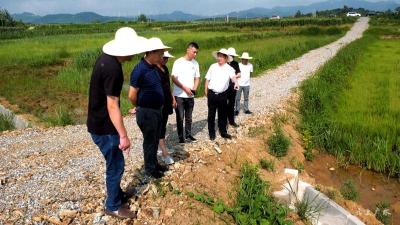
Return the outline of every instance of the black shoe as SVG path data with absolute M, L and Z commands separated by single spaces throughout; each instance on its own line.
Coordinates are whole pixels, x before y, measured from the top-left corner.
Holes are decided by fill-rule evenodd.
M 240 126 L 234 122 L 230 124 L 231 126 L 236 128 Z
M 235 111 L 234 115 L 237 116 L 239 115 L 239 111 Z
M 192 142 L 196 142 L 197 140 L 197 139 L 190 135 L 186 137 L 187 140 Z
M 232 136 L 231 135 L 226 133 L 227 134 L 221 134 L 221 137 L 228 139 L 232 139 Z
M 156 166 L 156 170 L 161 171 L 159 172 L 164 172 L 168 171 L 168 167 L 160 165 L 161 164 L 157 164 Z
M 146 173 L 147 175 L 152 177 L 156 179 L 162 178 L 164 175 L 161 171 L 157 170 L 153 170 L 155 171 L 147 172 Z
M 184 144 L 185 142 L 186 141 L 182 138 L 179 138 L 179 142 L 180 144 Z
M 217 138 L 216 137 L 214 134 L 214 136 L 210 136 L 210 140 L 213 141 Z
M 252 112 L 248 110 L 243 113 L 247 114 L 252 114 Z

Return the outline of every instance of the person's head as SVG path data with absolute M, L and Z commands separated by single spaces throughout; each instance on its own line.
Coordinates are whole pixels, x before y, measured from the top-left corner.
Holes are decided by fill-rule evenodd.
M 217 55 L 217 63 L 220 65 L 222 65 L 228 62 L 228 55 L 218 52 Z
M 198 44 L 195 42 L 191 42 L 187 45 L 186 54 L 186 59 L 191 60 L 195 59 L 197 55 L 199 48 Z
M 169 47 L 164 45 L 160 39 L 158 38 L 152 38 L 148 39 L 146 44 L 145 45 L 146 52 L 145 57 L 145 58 L 151 65 L 161 64 L 163 61 L 164 52 L 171 48 Z
M 146 39 L 137 35 L 133 28 L 127 27 L 119 28 L 115 34 L 115 38 L 104 45 L 102 49 L 105 54 L 117 57 L 118 61 L 122 63 L 123 62 L 131 60 L 133 55 L 138 54 L 144 52 L 142 48 L 143 43 Z
M 250 57 L 248 52 L 243 52 L 241 57 L 238 58 L 240 58 L 243 65 L 247 65 L 249 61 L 249 59 L 252 59 L 252 57 Z
M 161 65 L 166 65 L 169 59 L 170 58 L 174 58 L 173 54 L 172 56 L 168 51 L 165 51 L 163 55 L 163 59 L 161 63 Z
M 231 60 L 229 62 L 233 61 L 234 59 L 234 57 L 238 56 L 236 52 L 235 48 L 231 47 L 226 51 L 228 51 L 228 55 L 232 57 L 228 60 Z

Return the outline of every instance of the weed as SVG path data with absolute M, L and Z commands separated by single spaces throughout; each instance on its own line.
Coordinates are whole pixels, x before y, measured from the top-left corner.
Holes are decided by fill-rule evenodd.
M 391 218 L 392 216 L 390 210 L 390 205 L 386 202 L 379 202 L 381 203 L 377 203 L 375 213 L 375 217 L 381 222 L 385 225 L 387 225 L 391 224 Z
M 346 180 L 342 185 L 340 189 L 340 192 L 341 194 L 345 199 L 354 201 L 358 199 L 359 197 L 359 193 L 353 181 L 351 180 Z
M 53 117 L 48 117 L 47 120 L 51 125 L 56 126 L 63 126 L 70 125 L 74 123 L 71 113 L 63 107 L 58 107 L 55 112 L 55 116 Z
M 289 160 L 292 166 L 301 173 L 304 171 L 304 164 L 300 161 L 295 158 L 296 157 L 291 157 L 290 160 Z
M 262 169 L 264 169 L 271 172 L 275 171 L 275 162 L 273 160 L 261 159 L 260 158 L 260 162 L 259 162 Z
M 3 131 L 16 129 L 15 128 L 13 121 L 13 117 L 11 115 L 7 115 L 3 114 L 0 113 L 0 132 Z
M 266 132 L 266 127 L 264 126 L 258 126 L 254 127 L 250 127 L 248 133 L 249 136 L 252 137 L 256 137 L 262 135 Z
M 329 198 L 334 201 L 336 200 L 339 194 L 337 190 L 331 188 L 327 188 L 324 192 L 325 195 Z
M 268 138 L 267 143 L 268 144 L 270 153 L 275 156 L 279 158 L 287 155 L 288 150 L 290 145 L 290 139 L 284 135 L 284 134 L 281 128 L 279 127 L 275 127 L 274 130 L 273 134 Z

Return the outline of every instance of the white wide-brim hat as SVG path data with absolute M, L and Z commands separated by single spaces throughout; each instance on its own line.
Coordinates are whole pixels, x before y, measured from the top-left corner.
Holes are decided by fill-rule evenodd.
M 243 52 L 241 57 L 238 58 L 243 59 L 249 59 L 247 60 L 252 59 L 254 58 L 252 57 L 250 57 L 248 52 Z
M 168 58 L 176 58 L 172 55 L 167 51 L 166 52 L 165 50 L 164 55 L 163 57 Z
M 238 56 L 236 52 L 235 48 L 232 47 L 228 48 L 229 55 L 228 53 L 228 55 L 237 57 Z
M 145 44 L 144 43 L 144 48 L 145 52 L 148 52 L 158 50 L 168 50 L 172 48 L 163 44 L 163 41 L 162 43 L 161 39 L 155 37 L 151 37 L 153 38 L 147 39 L 147 40 Z
M 124 27 L 117 30 L 114 40 L 112 40 L 106 43 L 102 48 L 103 52 L 109 55 L 116 56 L 129 56 L 141 53 L 143 52 L 142 47 L 143 49 L 143 44 L 146 39 L 137 35 L 133 28 L 128 27 Z
M 218 53 L 224 54 L 224 55 L 228 56 L 228 62 L 229 62 L 233 60 L 232 56 L 230 56 L 228 50 L 224 48 L 222 48 L 218 51 L 214 51 L 212 54 L 215 59 L 217 59 L 218 55 Z

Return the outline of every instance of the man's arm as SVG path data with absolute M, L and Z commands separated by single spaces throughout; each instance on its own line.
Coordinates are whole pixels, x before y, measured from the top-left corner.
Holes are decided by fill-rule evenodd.
M 132 105 L 136 106 L 137 104 L 137 96 L 139 89 L 140 88 L 135 88 L 131 86 L 130 87 L 128 94 L 128 97 L 132 104 Z
M 234 84 L 234 89 L 237 90 L 239 89 L 238 81 L 236 77 L 237 76 L 232 76 L 231 79 Z
M 195 90 L 196 91 L 200 82 L 200 77 L 195 77 L 193 90 Z
M 208 88 L 209 80 L 206 79 L 205 84 L 205 89 L 204 87 L 205 92 L 205 96 L 208 97 Z
M 119 97 L 111 96 L 107 96 L 107 109 L 111 120 L 119 135 L 120 139 L 120 141 L 119 148 L 123 151 L 129 150 L 130 146 L 130 141 L 127 135 L 127 133 L 124 125 L 123 120 L 122 114 L 119 107 Z
M 171 76 L 172 78 L 173 83 L 184 91 L 188 96 L 192 96 L 194 94 L 190 91 L 192 90 L 188 87 L 186 87 L 173 75 Z

